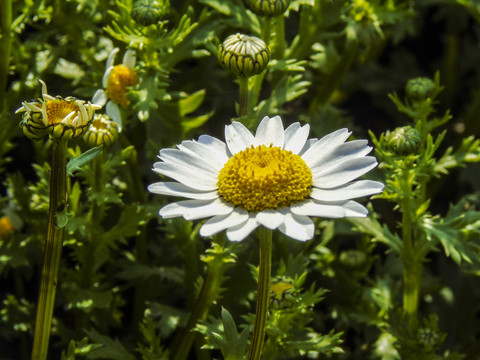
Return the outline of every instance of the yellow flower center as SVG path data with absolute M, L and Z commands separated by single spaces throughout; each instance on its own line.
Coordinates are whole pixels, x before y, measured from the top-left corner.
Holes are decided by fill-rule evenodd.
M 123 108 L 127 108 L 130 102 L 125 95 L 127 91 L 127 87 L 135 85 L 137 82 L 137 77 L 135 71 L 123 65 L 116 65 L 112 70 L 107 83 L 106 93 L 109 99 L 118 104 Z
M 101 117 L 97 117 L 97 115 L 92 122 L 90 129 L 94 129 L 94 131 L 106 131 L 107 129 L 108 124 L 105 120 L 104 122 Z
M 268 147 L 264 145 L 256 147 L 251 147 L 232 156 L 220 171 L 217 184 L 219 193 L 224 200 L 252 212 L 257 212 L 267 209 L 278 209 L 303 200 L 311 193 L 312 177 L 310 169 L 301 157 L 286 150 L 282 150 L 278 147 Z
M 74 102 L 68 102 L 64 100 L 60 99 L 57 99 L 46 102 L 46 110 L 48 125 L 57 124 L 61 122 L 65 117 L 73 111 L 76 111 L 78 114 L 79 108 Z

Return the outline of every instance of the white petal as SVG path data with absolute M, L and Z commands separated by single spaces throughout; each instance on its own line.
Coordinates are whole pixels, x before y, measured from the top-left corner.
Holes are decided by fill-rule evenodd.
M 367 196 L 379 193 L 384 189 L 384 184 L 376 181 L 368 180 L 358 180 L 360 181 L 351 182 L 346 184 L 339 187 L 328 189 L 323 189 L 314 187 L 309 196 L 317 200 L 326 201 L 335 201 L 352 199 L 360 197 Z
M 40 79 L 39 80 L 40 84 L 41 82 L 42 88 L 42 95 L 45 99 L 45 95 L 48 95 L 47 87 L 45 83 L 45 82 Z
M 368 210 L 362 205 L 357 202 L 351 200 L 346 202 L 342 205 L 346 211 L 346 217 L 366 217 L 368 214 Z
M 303 153 L 302 158 L 307 164 L 311 162 L 312 158 L 316 158 L 319 153 L 329 152 L 336 147 L 345 142 L 350 135 L 352 133 L 347 130 L 349 129 L 341 129 L 325 136 L 312 145 L 308 150 Z
M 239 208 L 235 208 L 230 214 L 225 215 L 221 215 L 215 216 L 207 220 L 204 225 L 200 229 L 200 235 L 205 237 L 206 236 L 210 236 L 215 234 L 226 229 L 238 226 L 244 224 L 249 219 L 249 215 L 247 211 Z
M 281 232 L 290 237 L 296 240 L 302 241 L 306 241 L 312 239 L 314 235 L 315 230 L 315 226 L 312 220 L 307 216 L 301 216 L 288 212 L 285 217 L 285 220 L 278 228 Z
M 233 211 L 234 206 L 219 199 L 215 199 L 213 200 L 185 200 L 168 204 L 161 209 L 159 213 L 163 218 L 170 218 L 182 216 L 187 220 L 195 220 L 218 215 L 226 215 Z
M 229 158 L 226 152 L 227 151 L 225 143 L 220 142 L 223 146 L 223 151 L 218 151 L 217 147 L 203 144 L 192 140 L 183 141 L 183 142 L 177 146 L 180 150 L 194 154 L 195 154 L 202 159 L 206 160 L 210 165 L 213 168 L 218 172 L 225 164 Z
M 157 182 L 159 183 L 154 183 L 148 186 L 148 190 L 152 193 L 163 195 L 171 196 L 184 197 L 192 199 L 201 200 L 210 200 L 219 197 L 217 191 L 202 191 L 191 188 L 183 184 L 176 182 Z
M 311 157 L 307 164 L 310 168 L 318 171 L 322 171 L 334 165 L 337 165 L 338 163 L 349 159 L 362 157 L 366 155 L 372 151 L 372 147 L 367 146 L 368 142 L 367 140 L 355 140 L 340 145 L 332 149 L 328 152 L 322 151 Z
M 123 58 L 123 65 L 130 69 L 132 69 L 135 67 L 136 61 L 136 52 L 130 49 L 126 51 Z
M 284 149 L 290 151 L 295 154 L 299 154 L 302 149 L 304 148 L 309 134 L 310 128 L 309 124 L 304 125 L 302 128 L 298 122 L 289 126 L 285 131 L 285 142 Z
M 246 238 L 249 234 L 259 226 L 259 224 L 256 219 L 254 215 L 250 215 L 250 216 L 246 222 L 244 223 L 228 229 L 226 233 L 227 237 L 230 241 L 241 241 Z
M 225 135 L 226 143 L 232 155 L 244 150 L 252 145 L 255 145 L 255 138 L 247 128 L 242 124 L 238 122 L 233 121 L 232 124 L 225 127 Z
M 335 188 L 347 183 L 361 176 L 372 169 L 377 166 L 377 162 L 375 158 L 370 156 L 360 158 L 356 158 L 344 161 L 335 166 L 331 167 L 325 171 L 318 171 L 312 170 L 313 187 L 324 188 Z
M 308 216 L 322 217 L 327 218 L 341 218 L 345 217 L 346 211 L 342 205 L 336 204 L 327 204 L 323 203 L 310 199 L 304 201 L 300 203 L 294 204 L 290 207 L 292 213 L 299 215 Z
M 122 130 L 122 112 L 119 106 L 115 103 L 109 100 L 106 106 L 106 113 L 113 121 L 117 123 L 118 127 L 118 131 L 121 132 Z
M 173 179 L 193 189 L 204 191 L 212 191 L 217 189 L 217 179 L 213 177 L 209 174 L 201 171 L 193 166 L 185 165 L 181 163 L 175 164 L 171 164 L 162 162 L 158 162 L 154 164 L 153 171 Z
M 265 116 L 262 120 L 257 128 L 256 135 L 255 134 L 256 145 L 263 145 L 283 148 L 284 144 L 285 136 L 284 131 L 283 124 L 280 117 L 276 116 L 272 118 Z
M 258 213 L 257 212 L 256 218 L 259 223 L 265 227 L 272 230 L 276 229 L 281 223 L 283 223 L 285 216 L 285 214 L 279 211 L 275 210 L 265 210 Z
M 102 89 L 98 89 L 95 93 L 92 99 L 92 103 L 97 104 L 101 106 L 103 106 L 105 105 L 107 101 L 107 97 L 105 91 Z
M 113 67 L 114 65 L 114 60 L 116 55 L 119 51 L 119 48 L 114 48 L 110 53 L 107 60 L 106 64 L 106 68 Z
M 312 139 L 308 139 L 305 144 L 301 151 L 297 154 L 302 157 L 303 157 L 303 154 L 313 146 L 319 140 L 316 138 L 310 138 Z
M 167 148 L 161 150 L 159 156 L 160 159 L 167 163 L 181 167 L 191 167 L 195 168 L 195 171 L 201 171 L 210 177 L 217 178 L 218 174 L 218 168 L 214 167 L 211 162 L 208 162 L 208 158 L 203 158 L 197 154 L 193 152 L 189 151 L 185 151 L 174 149 Z
M 111 67 L 107 67 L 103 76 L 102 81 L 102 87 L 106 89 L 108 85 L 108 81 L 112 72 L 114 68 L 114 66 L 109 66 Z

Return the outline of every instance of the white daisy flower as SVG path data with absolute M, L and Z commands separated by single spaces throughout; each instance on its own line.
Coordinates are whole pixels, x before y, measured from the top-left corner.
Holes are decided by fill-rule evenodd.
M 278 230 L 296 240 L 305 241 L 313 238 L 315 228 L 311 217 L 339 218 L 348 217 L 364 217 L 369 213 L 365 207 L 352 199 L 379 193 L 385 188 L 382 183 L 370 180 L 353 181 L 377 166 L 376 158 L 367 155 L 373 149 L 367 145 L 367 140 L 356 140 L 345 142 L 351 133 L 346 129 L 340 129 L 320 139 L 308 139 L 309 125 L 292 124 L 285 130 L 279 115 L 272 118 L 265 117 L 259 125 L 254 136 L 242 123 L 234 122 L 225 128 L 226 143 L 204 134 L 197 140 L 184 141 L 174 149 L 161 149 L 159 156 L 161 161 L 154 164 L 153 171 L 176 180 L 173 182 L 162 182 L 151 184 L 148 188 L 151 193 L 183 197 L 190 199 L 167 204 L 159 212 L 164 219 L 182 216 L 187 220 L 209 218 L 200 229 L 200 236 L 210 236 L 225 230 L 230 241 L 241 241 L 259 226 Z
M 130 105 L 130 101 L 126 97 L 127 87 L 137 85 L 137 75 L 134 69 L 136 61 L 136 53 L 132 50 L 127 50 L 124 55 L 122 65 L 114 65 L 115 56 L 119 52 L 119 48 L 114 48 L 109 55 L 107 60 L 105 73 L 103 77 L 102 85 L 104 89 L 98 89 L 94 95 L 92 100 L 95 104 L 106 105 L 106 114 L 117 123 L 121 132 L 122 127 L 122 109 L 126 109 Z

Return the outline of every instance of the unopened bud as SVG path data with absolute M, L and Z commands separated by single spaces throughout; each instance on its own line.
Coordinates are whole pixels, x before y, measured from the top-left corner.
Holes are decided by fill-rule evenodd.
M 248 7 L 255 13 L 262 16 L 269 17 L 277 16 L 283 14 L 288 8 L 291 0 L 247 0 Z
M 136 0 L 132 6 L 131 15 L 132 19 L 137 23 L 141 25 L 146 26 L 151 25 L 157 23 L 162 19 L 166 12 L 166 8 L 165 4 L 161 1 L 153 0 Z
M 108 147 L 118 138 L 118 124 L 110 119 L 109 115 L 101 114 L 95 114 L 93 121 L 91 125 L 88 129 L 83 136 L 83 139 L 89 147 L 93 147 L 101 145 Z
M 396 129 L 392 132 L 387 131 L 385 135 L 386 143 L 387 146 L 390 150 L 399 155 L 407 155 L 415 153 L 418 149 L 421 143 L 422 138 L 420 132 L 416 129 L 409 126 L 401 127 Z
M 407 82 L 405 90 L 408 97 L 414 102 L 420 102 L 425 100 L 432 96 L 434 93 L 436 86 L 435 82 L 429 78 L 425 77 L 421 77 L 417 78 L 411 79 Z
M 248 77 L 259 74 L 267 67 L 270 57 L 270 50 L 263 40 L 255 37 L 238 33 L 230 36 L 220 45 L 218 56 L 220 64 L 229 71 L 238 76 Z

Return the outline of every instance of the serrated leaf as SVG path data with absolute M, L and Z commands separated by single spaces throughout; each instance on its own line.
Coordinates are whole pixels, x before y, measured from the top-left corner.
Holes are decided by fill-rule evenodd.
M 90 149 L 86 151 L 80 155 L 74 158 L 69 161 L 66 167 L 66 171 L 68 176 L 73 176 L 73 172 L 77 171 L 82 169 L 83 166 L 92 160 L 97 156 L 99 155 L 103 148 L 103 145 L 101 145 Z
M 100 334 L 95 330 L 85 330 L 85 332 L 93 342 L 99 344 L 103 345 L 103 346 L 93 350 L 87 355 L 87 359 L 117 360 L 137 360 L 134 356 L 128 352 L 126 348 L 116 339 L 114 340 L 109 337 Z

